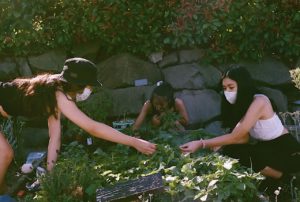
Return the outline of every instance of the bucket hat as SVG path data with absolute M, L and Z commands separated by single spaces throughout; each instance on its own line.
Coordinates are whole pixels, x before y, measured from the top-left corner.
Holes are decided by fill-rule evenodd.
M 95 64 L 88 60 L 83 58 L 76 57 L 74 58 L 70 58 L 65 61 L 63 69 L 60 76 L 61 80 L 72 84 L 85 85 L 97 86 L 98 85 L 102 86 L 101 82 L 98 81 L 97 76 L 97 69 Z

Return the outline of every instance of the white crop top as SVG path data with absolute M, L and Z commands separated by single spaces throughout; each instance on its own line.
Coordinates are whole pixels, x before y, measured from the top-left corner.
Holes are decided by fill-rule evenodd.
M 256 139 L 261 140 L 271 140 L 276 138 L 283 134 L 282 133 L 284 129 L 284 127 L 281 121 L 276 113 L 274 113 L 274 114 L 271 118 L 263 120 L 258 120 L 253 127 L 249 131 L 251 136 Z M 258 94 L 254 96 L 263 96 L 267 97 L 267 96 L 260 94 Z

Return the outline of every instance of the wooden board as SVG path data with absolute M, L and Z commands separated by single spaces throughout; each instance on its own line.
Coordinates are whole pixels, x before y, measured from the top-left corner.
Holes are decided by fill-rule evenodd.
M 122 183 L 116 184 L 115 186 L 108 188 L 97 189 L 96 192 L 96 201 L 99 202 L 118 201 L 122 200 L 145 193 L 152 193 L 159 190 L 163 189 L 162 175 L 159 173 L 157 173 L 134 180 L 132 180 Z

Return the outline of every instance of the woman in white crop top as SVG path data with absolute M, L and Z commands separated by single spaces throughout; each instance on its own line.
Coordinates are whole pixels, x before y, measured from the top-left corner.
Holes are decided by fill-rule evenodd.
M 223 75 L 222 84 L 224 93 L 221 110 L 221 115 L 223 123 L 223 127 L 230 128 L 230 133 L 219 136 L 214 138 L 189 142 L 180 147 L 183 152 L 191 153 L 199 149 L 208 148 L 217 148 L 222 147 L 222 153 L 230 156 L 239 159 L 241 164 L 250 167 L 266 176 L 274 179 L 278 179 L 287 174 L 300 171 L 300 145 L 282 124 L 280 120 L 275 112 L 271 102 L 267 96 L 259 94 L 249 73 L 245 68 L 238 66 L 233 66 Z M 250 136 L 258 140 L 256 144 L 248 144 Z

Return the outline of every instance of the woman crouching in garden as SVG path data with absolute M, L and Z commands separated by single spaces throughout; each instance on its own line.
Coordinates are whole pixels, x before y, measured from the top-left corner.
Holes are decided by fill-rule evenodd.
M 183 129 L 187 125 L 189 121 L 188 114 L 186 108 L 182 99 L 174 97 L 175 92 L 172 86 L 168 82 L 164 82 L 155 87 L 151 95 L 150 99 L 145 102 L 133 126 L 133 130 L 136 130 L 140 128 L 145 119 L 150 118 L 152 126 L 158 127 L 162 125 L 164 116 L 169 112 L 175 112 L 179 114 L 180 118 L 175 121 L 174 125 L 179 129 Z
M 182 152 L 194 152 L 199 149 L 210 148 L 214 148 L 223 146 L 222 153 L 231 157 L 239 159 L 241 164 L 250 168 L 257 172 L 259 172 L 268 178 L 273 179 L 288 179 L 289 174 L 300 171 L 300 145 L 284 126 L 278 116 L 274 111 L 275 107 L 273 107 L 271 102 L 268 97 L 262 94 L 255 88 L 254 83 L 248 71 L 242 67 L 236 66 L 229 69 L 224 75 L 222 79 L 222 84 L 224 92 L 222 103 L 221 112 L 223 124 L 224 128 L 230 128 L 230 133 L 209 139 L 189 142 L 181 146 Z M 249 144 L 250 137 L 256 140 L 257 144 Z
M 60 119 L 62 114 L 77 125 L 93 136 L 114 142 L 130 146 L 145 154 L 149 155 L 155 152 L 156 148 L 155 144 L 134 137 L 128 136 L 102 123 L 94 121 L 83 113 L 76 105 L 76 101 L 80 101 L 88 98 L 92 91 L 92 86 L 99 85 L 97 78 L 97 67 L 91 62 L 82 58 L 72 58 L 65 61 L 63 70 L 61 74 L 46 74 L 37 76 L 33 78 L 23 79 L 16 79 L 7 83 L 0 82 L 0 112 L 2 117 L 14 116 L 37 117 L 48 117 L 49 140 L 47 158 L 47 170 L 50 171 L 56 162 L 61 143 L 61 123 Z M 0 131 L 0 194 L 5 192 L 4 178 L 7 170 L 13 158 L 13 152 L 12 148 L 6 140 L 2 131 Z

